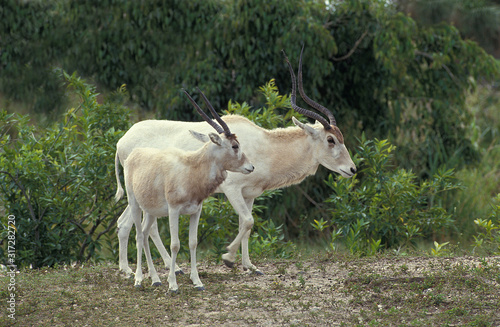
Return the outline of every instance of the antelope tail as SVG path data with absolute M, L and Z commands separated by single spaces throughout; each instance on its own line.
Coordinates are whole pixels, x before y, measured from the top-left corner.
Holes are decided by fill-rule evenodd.
M 115 197 L 115 201 L 117 202 L 123 197 L 124 191 L 121 185 L 120 176 L 120 172 L 119 170 L 120 166 L 120 162 L 118 154 L 118 150 L 115 155 L 115 172 L 117 183 L 117 191 Z

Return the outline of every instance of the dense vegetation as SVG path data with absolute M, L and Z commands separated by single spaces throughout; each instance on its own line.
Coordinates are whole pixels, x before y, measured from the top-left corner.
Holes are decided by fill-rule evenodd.
M 114 145 L 135 118 L 197 119 L 180 90 L 200 87 L 217 107 L 248 116 L 259 125 L 270 128 L 288 125 L 292 114 L 286 94 L 291 82 L 280 51 L 285 49 L 297 70 L 298 53 L 305 44 L 304 77 L 307 94 L 333 110 L 361 171 L 354 179 L 346 180 L 323 169 L 298 186 L 266 194 L 257 201 L 255 230 L 251 243 L 253 254 L 286 256 L 294 249 L 290 240 L 308 241 L 314 236 L 333 250 L 343 245 L 353 252 L 369 254 L 384 249 L 416 246 L 420 240 L 436 240 L 436 254 L 446 241 L 474 242 L 475 247 L 498 252 L 499 203 L 491 202 L 499 190 L 500 124 L 496 86 L 490 82 L 500 78 L 500 64 L 473 41 L 464 40 L 456 28 L 445 23 L 421 25 L 385 1 L 344 1 L 333 6 L 317 1 L 175 1 L 6 1 L 0 12 L 1 46 L 0 102 L 5 110 L 0 116 L 0 202 L 4 227 L 9 214 L 17 216 L 18 263 L 38 266 L 116 255 L 115 223 L 124 205 L 111 202 L 115 184 L 113 170 Z M 223 197 L 207 199 L 200 225 L 200 236 L 218 256 L 235 233 L 238 219 Z M 103 99 L 92 84 L 108 96 Z M 29 112 L 29 117 L 11 112 Z

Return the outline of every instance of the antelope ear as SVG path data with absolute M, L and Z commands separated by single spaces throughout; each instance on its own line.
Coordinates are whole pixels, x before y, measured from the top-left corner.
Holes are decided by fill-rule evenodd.
M 210 140 L 208 136 L 204 134 L 196 132 L 192 130 L 189 130 L 189 131 L 192 135 L 194 137 L 201 142 L 205 143 L 209 141 Z
M 223 145 L 222 144 L 222 140 L 219 135 L 218 135 L 214 133 L 209 133 L 210 140 L 215 144 L 219 146 Z
M 318 137 L 318 131 L 312 127 L 299 121 L 293 116 L 292 115 L 292 120 L 294 124 L 302 129 L 309 135 L 315 139 Z

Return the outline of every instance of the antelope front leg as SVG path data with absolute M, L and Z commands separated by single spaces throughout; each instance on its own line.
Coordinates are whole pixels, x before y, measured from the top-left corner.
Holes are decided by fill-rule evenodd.
M 252 230 L 248 230 L 244 235 L 241 242 L 242 254 L 242 265 L 244 270 L 249 270 L 253 272 L 258 275 L 263 275 L 263 273 L 254 265 L 250 261 L 248 245 L 249 239 Z M 247 207 L 251 214 L 254 201 L 254 197 L 249 199 L 245 199 L 245 203 Z M 240 214 L 239 223 L 241 227 L 243 224 L 242 219 Z
M 191 272 L 190 277 L 193 283 L 195 288 L 200 291 L 205 290 L 204 286 L 199 277 L 197 266 L 196 254 L 197 244 L 197 235 L 199 220 L 201 213 L 201 207 L 198 212 L 190 216 L 189 237 L 189 244 L 191 259 Z
M 180 242 L 178 234 L 178 230 L 179 210 L 170 210 L 169 223 L 170 227 L 171 241 L 171 262 L 169 274 L 168 276 L 169 290 L 172 293 L 178 293 L 178 285 L 177 285 L 175 269 L 176 263 L 176 258 L 180 248 Z
M 248 241 L 254 221 L 251 211 L 253 204 L 253 199 L 249 199 L 245 200 L 240 192 L 232 192 L 224 190 L 227 197 L 233 207 L 239 215 L 239 233 L 232 243 L 227 248 L 228 252 L 222 256 L 223 261 L 228 267 L 232 267 L 236 259 L 236 253 L 241 242 L 242 246 L 242 264 L 244 269 L 253 271 L 262 274 L 250 261 L 248 250 Z

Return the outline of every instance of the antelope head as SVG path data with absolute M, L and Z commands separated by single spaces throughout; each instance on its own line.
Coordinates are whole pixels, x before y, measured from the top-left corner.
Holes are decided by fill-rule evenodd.
M 210 133 L 207 135 L 190 130 L 190 133 L 197 139 L 205 143 L 211 141 L 215 146 L 214 154 L 223 158 L 223 169 L 225 170 L 247 174 L 253 172 L 254 167 L 243 152 L 235 134 L 231 133 L 230 129 L 217 113 L 202 91 L 198 89 L 201 95 L 203 100 L 216 120 L 216 122 L 211 119 L 207 115 L 192 98 L 187 91 L 183 90 L 200 115 L 204 118 L 204 120 L 214 128 L 218 133 Z
M 352 160 L 348 151 L 344 144 L 344 138 L 340 130 L 337 126 L 336 121 L 332 113 L 325 107 L 310 99 L 305 93 L 303 89 L 302 76 L 302 58 L 304 47 L 303 47 L 300 55 L 298 75 L 298 86 L 301 97 L 307 104 L 328 117 L 329 121 L 319 114 L 310 110 L 301 108 L 296 105 L 296 82 L 293 69 L 284 51 L 283 52 L 290 71 L 292 82 L 291 105 L 295 111 L 317 121 L 314 125 L 305 124 L 300 122 L 294 117 L 292 117 L 294 124 L 303 129 L 310 137 L 312 142 L 313 152 L 319 163 L 327 168 L 340 174 L 344 177 L 352 177 L 356 172 L 356 167 Z

